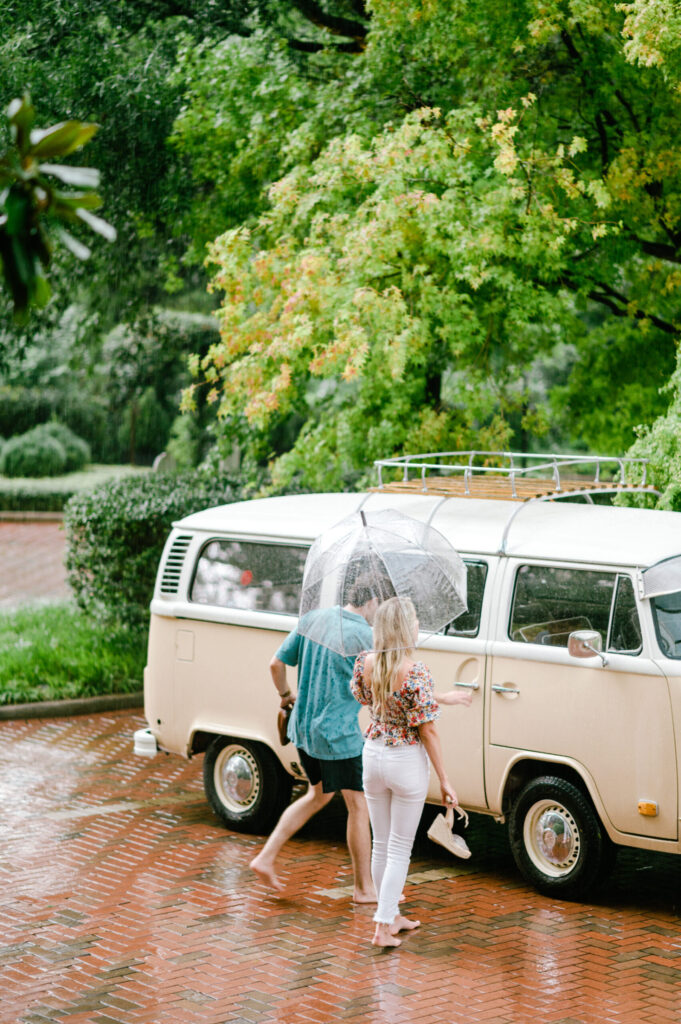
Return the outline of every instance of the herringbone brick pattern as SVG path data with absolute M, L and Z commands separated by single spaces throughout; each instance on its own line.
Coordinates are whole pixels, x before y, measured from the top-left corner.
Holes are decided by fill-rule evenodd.
M 63 600 L 70 595 L 64 562 L 66 550 L 66 536 L 61 522 L 22 522 L 0 521 L 0 564 L 2 568 L 0 579 L 0 608 L 15 607 L 26 601 L 39 600 Z
M 455 861 L 425 838 L 418 839 L 407 888 L 406 912 L 417 913 L 424 924 L 395 951 L 380 952 L 369 945 L 372 909 L 353 907 L 347 895 L 351 872 L 343 839 L 343 809 L 335 803 L 286 848 L 281 868 L 288 885 L 286 897 L 275 897 L 253 882 L 247 864 L 262 839 L 225 831 L 213 817 L 203 797 L 199 763 L 159 755 L 153 761 L 133 757 L 132 732 L 144 723 L 132 712 L 0 724 L 0 940 L 0 1020 L 5 1024 L 318 1024 L 335 1021 L 405 1024 L 681 1024 L 680 863 L 676 857 L 625 852 L 610 883 L 592 904 L 570 904 L 542 898 L 523 884 L 511 862 L 502 827 L 480 818 L 469 829 L 470 862 Z

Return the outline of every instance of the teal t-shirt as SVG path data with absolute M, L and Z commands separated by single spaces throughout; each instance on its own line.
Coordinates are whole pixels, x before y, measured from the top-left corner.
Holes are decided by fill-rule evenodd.
M 337 760 L 357 756 L 362 752 L 363 738 L 358 722 L 359 705 L 349 689 L 356 656 L 346 657 L 303 636 L 294 629 L 276 651 L 276 657 L 288 666 L 298 666 L 297 696 L 288 727 L 288 735 L 292 742 L 313 757 L 328 760 Z M 307 614 L 328 617 L 329 631 L 337 630 L 341 613 L 343 618 L 343 635 L 346 643 L 353 634 L 359 650 L 372 647 L 372 631 L 363 616 L 336 608 L 319 610 Z

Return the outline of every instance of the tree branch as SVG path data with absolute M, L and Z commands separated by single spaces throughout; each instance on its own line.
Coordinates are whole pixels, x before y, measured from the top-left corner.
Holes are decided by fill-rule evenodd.
M 339 52 L 356 53 L 362 52 L 364 48 L 358 41 L 339 43 L 324 43 L 288 38 L 286 41 L 289 47 L 299 52 L 308 53 L 318 53 L 325 49 L 332 49 Z
M 639 309 L 632 313 L 629 308 L 628 298 L 603 282 L 594 282 L 594 287 L 587 293 L 587 297 L 593 301 L 605 306 L 616 316 L 623 318 L 627 317 L 639 320 L 647 320 L 658 329 L 667 334 L 678 336 L 681 331 L 679 326 Z M 580 286 L 568 273 L 561 277 L 560 282 L 563 286 L 573 291 L 580 291 Z
M 628 308 L 624 308 L 617 303 L 627 303 L 626 297 L 616 292 L 607 285 L 597 285 L 604 291 L 591 290 L 588 294 L 589 298 L 609 308 L 618 317 L 632 317 L 637 320 L 647 320 L 657 328 L 666 333 L 674 335 L 679 335 L 680 328 L 654 315 L 638 309 L 632 314 Z
M 660 259 L 677 264 L 681 264 L 681 254 L 678 247 L 660 242 L 648 241 L 641 239 L 631 233 L 630 237 L 641 247 L 642 251 L 649 255 L 654 256 Z
M 291 0 L 294 7 L 311 23 L 333 34 L 347 37 L 357 40 L 364 40 L 367 34 L 367 28 L 361 22 L 327 13 L 316 0 Z

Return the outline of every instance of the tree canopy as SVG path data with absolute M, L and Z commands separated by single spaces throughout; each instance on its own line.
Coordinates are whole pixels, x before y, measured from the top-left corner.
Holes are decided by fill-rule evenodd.
M 214 407 L 221 452 L 237 448 L 249 466 L 270 466 L 276 486 L 347 487 L 363 479 L 374 458 L 407 451 L 468 447 L 573 448 L 622 453 L 674 407 L 674 389 L 681 276 L 680 17 L 675 0 L 501 0 L 290 0 L 74 0 L 67 12 L 60 0 L 9 0 L 0 13 L 0 68 L 18 96 L 27 86 L 47 118 L 83 117 L 102 125 L 91 145 L 91 162 L 102 169 L 102 193 L 119 241 L 97 249 L 87 273 L 63 264 L 84 308 L 99 311 L 97 352 L 116 324 L 131 323 L 116 339 L 144 337 L 160 306 L 204 312 L 219 301 L 220 338 L 190 358 L 193 380 L 183 406 Z M 144 352 L 160 355 L 163 345 L 149 342 Z M 212 299 L 202 293 L 209 275 Z
M 487 4 L 373 0 L 365 50 L 346 72 L 365 95 L 362 117 L 355 115 L 352 89 L 335 98 L 349 128 L 323 145 L 283 157 L 296 164 L 268 190 L 268 201 L 257 221 L 232 227 L 212 245 L 213 287 L 222 294 L 221 339 L 193 369 L 225 425 L 225 435 L 261 447 L 270 427 L 292 415 L 302 427 L 291 450 L 275 454 L 274 479 L 320 487 L 356 480 L 374 457 L 398 451 L 537 444 L 558 430 L 564 441 L 621 450 L 632 442 L 636 423 L 652 420 L 667 404 L 660 390 L 674 368 L 681 277 L 680 168 L 677 138 L 681 98 L 675 86 L 673 62 L 650 58 L 640 40 L 650 40 L 643 18 L 651 5 L 633 4 L 620 11 L 606 0 Z M 324 141 L 315 119 L 328 101 L 322 90 L 314 96 L 295 135 Z

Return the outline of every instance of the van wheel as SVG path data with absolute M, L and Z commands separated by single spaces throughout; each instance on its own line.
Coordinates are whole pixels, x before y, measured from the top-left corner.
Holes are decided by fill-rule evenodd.
M 579 788 L 562 778 L 546 776 L 531 780 L 522 790 L 512 808 L 509 820 L 509 834 L 511 849 L 517 866 L 527 881 L 544 894 L 567 899 L 579 898 L 603 880 L 614 863 L 615 848 L 603 830 L 591 802 Z
M 214 812 L 230 829 L 256 833 L 269 833 L 290 800 L 293 781 L 285 771 L 269 748 L 259 743 L 219 736 L 211 742 L 204 755 L 203 776 L 205 793 Z

